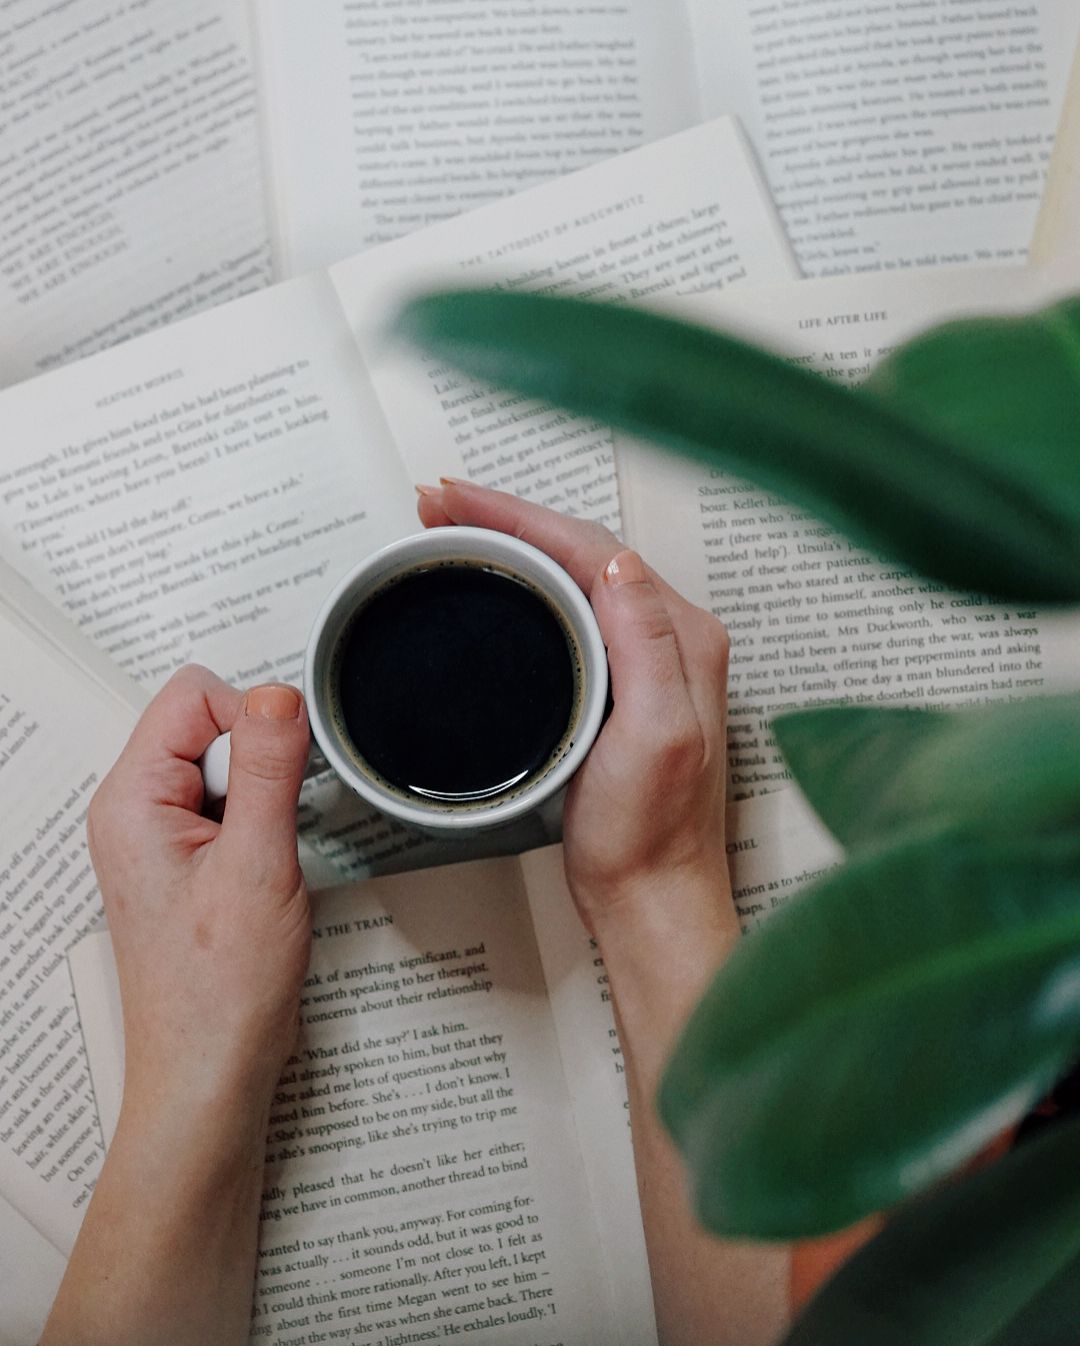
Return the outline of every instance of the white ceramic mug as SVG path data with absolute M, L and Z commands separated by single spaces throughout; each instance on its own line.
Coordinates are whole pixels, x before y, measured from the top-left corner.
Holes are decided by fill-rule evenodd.
M 544 552 L 510 535 L 478 528 L 444 527 L 401 539 L 364 560 L 341 580 L 322 605 L 309 636 L 304 669 L 304 687 L 314 744 L 309 776 L 330 767 L 347 786 L 381 812 L 419 831 L 444 837 L 466 837 L 514 823 L 551 805 L 583 762 L 601 727 L 608 696 L 608 670 L 605 647 L 590 604 L 572 578 Z M 558 612 L 575 649 L 571 652 L 581 680 L 572 722 L 557 755 L 514 792 L 452 808 L 391 788 L 364 766 L 334 717 L 331 665 L 335 649 L 352 617 L 380 589 L 410 572 L 424 570 L 450 561 L 488 565 L 539 591 Z M 211 745 L 201 762 L 208 801 L 224 797 L 228 773 L 228 734 Z

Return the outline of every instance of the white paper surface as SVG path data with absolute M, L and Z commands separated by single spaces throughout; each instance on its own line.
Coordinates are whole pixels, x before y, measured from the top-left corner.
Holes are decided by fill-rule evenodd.
M 619 502 L 610 430 L 471 381 L 435 361 L 387 345 L 386 328 L 404 299 L 429 289 L 485 286 L 656 303 L 676 295 L 795 276 L 794 260 L 737 123 L 724 118 L 676 136 L 348 261 L 331 273 L 400 452 L 414 481 L 436 481 L 441 474 L 462 475 L 562 511 L 620 528 Z
M 0 1265 L 3 1275 L 2 1303 L 0 1307 L 0 1346 L 33 1346 L 39 1339 L 66 1267 L 65 1259 L 47 1239 L 4 1198 L 0 1196 Z
M 279 276 L 331 265 L 356 253 L 634 148 L 697 122 L 697 92 L 685 75 L 690 62 L 689 29 L 653 0 L 621 0 L 574 7 L 548 0 L 492 4 L 485 0 L 418 0 L 406 7 L 382 0 L 361 7 L 339 0 L 312 5 L 285 0 L 255 0 L 254 12 Z
M 690 0 L 704 115 L 736 111 L 744 120 L 806 275 L 821 276 L 955 264 L 1020 263 L 1029 246 L 1080 24 L 1080 11 L 1072 0 L 1034 0 L 1026 5 L 936 4 L 889 0 L 858 6 L 823 0 L 777 6 Z
M 55 3 L 51 0 L 21 0 L 0 13 L 3 148 L 0 152 L 0 385 L 25 379 L 265 285 L 270 281 L 269 238 L 257 132 L 247 13 L 235 0 L 141 0 L 137 3 Z

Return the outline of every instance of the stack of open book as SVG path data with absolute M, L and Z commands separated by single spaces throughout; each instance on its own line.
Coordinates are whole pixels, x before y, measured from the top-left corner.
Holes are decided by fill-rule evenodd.
M 1077 284 L 1062 242 L 1078 190 L 1067 162 L 1052 183 L 1038 244 L 1055 266 L 1024 267 L 1080 23 L 1065 0 L 993 8 L 829 5 L 656 4 L 256 3 L 250 17 L 219 0 L 153 0 L 85 22 L 61 6 L 30 0 L 18 25 L 0 18 L 7 118 L 0 188 L 0 433 L 0 751 L 0 1241 L 6 1285 L 23 1287 L 0 1315 L 0 1342 L 32 1340 L 92 1190 L 120 1097 L 122 1045 L 114 974 L 82 831 L 88 800 L 151 691 L 192 658 L 239 683 L 297 678 L 311 616 L 333 581 L 363 554 L 416 528 L 412 482 L 456 473 L 610 525 L 731 630 L 731 861 L 748 930 L 838 856 L 792 789 L 768 728 L 776 710 L 817 701 L 978 703 L 1068 684 L 1067 622 L 944 591 L 849 545 L 812 518 L 741 482 L 659 458 L 605 429 L 475 384 L 386 344 L 386 321 L 405 296 L 434 284 L 481 283 L 651 303 L 747 334 L 850 384 L 908 333 L 948 316 L 1033 306 Z M 566 893 L 557 846 L 510 858 L 457 858 L 387 824 L 324 778 L 306 785 L 300 812 L 304 867 L 320 897 L 302 1047 L 281 1083 L 270 1139 L 253 1340 L 414 1342 L 452 1335 L 503 1344 L 655 1342 L 614 1028 L 603 974 Z

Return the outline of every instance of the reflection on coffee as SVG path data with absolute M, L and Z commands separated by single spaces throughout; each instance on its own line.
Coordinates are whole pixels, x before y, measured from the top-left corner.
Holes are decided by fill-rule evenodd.
M 350 620 L 338 643 L 331 671 L 335 716 L 362 767 L 396 792 L 443 807 L 474 807 L 518 793 L 555 764 L 572 741 L 581 693 L 580 656 L 563 618 L 544 596 L 525 583 L 497 569 L 469 561 L 452 561 L 409 572 L 378 590 Z

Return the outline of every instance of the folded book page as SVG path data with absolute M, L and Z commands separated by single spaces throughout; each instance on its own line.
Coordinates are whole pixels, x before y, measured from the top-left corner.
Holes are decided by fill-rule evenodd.
M 54 1245 L 44 1238 L 37 1228 L 0 1196 L 0 1266 L 3 1270 L 3 1303 L 0 1318 L 0 1346 L 33 1346 L 39 1339 L 64 1273 L 66 1261 Z
M 0 825 L 0 1193 L 60 1251 L 69 1251 L 104 1154 L 65 956 L 67 949 L 101 921 L 101 903 L 85 837 L 85 818 L 91 796 L 125 742 L 137 715 L 133 706 L 83 673 L 75 657 L 61 655 L 39 638 L 34 624 L 8 606 L 0 607 L 0 782 L 6 803 Z

